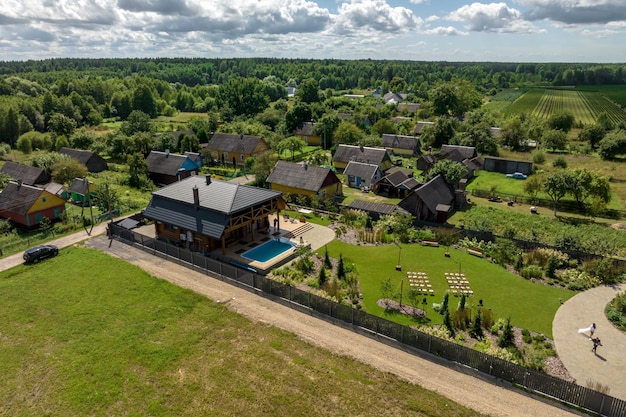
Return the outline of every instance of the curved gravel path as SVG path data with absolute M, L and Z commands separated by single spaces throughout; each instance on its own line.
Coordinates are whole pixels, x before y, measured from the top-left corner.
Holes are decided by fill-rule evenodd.
M 604 310 L 607 304 L 620 292 L 626 291 L 626 283 L 621 285 L 597 287 L 576 295 L 565 302 L 557 312 L 553 321 L 553 334 L 556 350 L 563 364 L 580 385 L 586 386 L 588 381 L 598 382 L 610 388 L 609 395 L 626 400 L 626 335 L 615 327 L 606 317 Z M 578 333 L 578 329 L 588 327 L 595 322 L 597 327 L 595 335 L 601 339 L 602 345 L 597 348 L 597 355 L 591 351 L 593 345 L 588 336 Z

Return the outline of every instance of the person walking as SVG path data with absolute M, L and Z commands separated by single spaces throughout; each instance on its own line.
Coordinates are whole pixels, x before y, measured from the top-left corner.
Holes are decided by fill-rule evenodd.
M 596 337 L 597 338 L 591 338 L 592 342 L 593 342 L 593 346 L 592 351 L 594 354 L 598 354 L 596 352 L 598 346 L 602 346 L 601 341 L 600 339 Z
M 594 323 L 593 322 L 589 329 L 590 336 L 590 340 L 591 338 L 593 341 L 593 336 L 595 332 L 596 328 L 596 324 Z

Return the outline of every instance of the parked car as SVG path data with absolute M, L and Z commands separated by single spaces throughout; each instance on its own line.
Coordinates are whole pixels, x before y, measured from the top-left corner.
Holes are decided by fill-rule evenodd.
M 524 180 L 527 179 L 527 175 L 524 174 L 520 172 L 515 172 L 511 174 L 506 174 L 506 177 L 511 178 Z
M 59 250 L 57 246 L 53 245 L 40 245 L 27 249 L 24 253 L 23 258 L 26 263 L 37 263 L 41 260 L 58 255 Z

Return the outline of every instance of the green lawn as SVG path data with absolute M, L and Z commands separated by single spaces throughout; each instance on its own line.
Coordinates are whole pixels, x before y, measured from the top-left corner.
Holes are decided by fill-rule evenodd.
M 338 241 L 333 241 L 327 245 L 330 257 L 339 258 L 340 252 L 347 264 L 354 264 L 358 273 L 366 311 L 405 324 L 417 324 L 414 320 L 405 316 L 393 314 L 389 315 L 375 303 L 381 296 L 381 281 L 391 277 L 394 288 L 399 291 L 402 283 L 403 292 L 409 290 L 406 271 L 421 271 L 427 273 L 435 291 L 435 296 L 428 296 L 427 315 L 431 323 L 441 323 L 443 318 L 432 310 L 432 302 L 440 303 L 448 287 L 444 273 L 461 271 L 466 275 L 476 296 L 468 300 L 470 307 L 475 307 L 481 298 L 485 307 L 492 309 L 495 319 L 511 317 L 513 325 L 526 328 L 552 337 L 552 320 L 560 304 L 559 299 L 566 300 L 573 296 L 575 292 L 532 283 L 482 258 L 476 257 L 459 250 L 450 250 L 451 258 L 444 257 L 447 248 L 422 246 L 418 244 L 374 246 L 357 246 Z M 456 309 L 459 298 L 451 297 L 450 306 L 452 311 Z M 402 271 L 396 271 L 395 267 L 399 257 Z M 325 249 L 321 248 L 318 252 L 323 254 Z
M 0 273 L 0 376 L 0 415 L 29 416 L 53 415 L 66 416 L 101 416 L 118 415 L 141 416 L 267 416 L 405 415 L 428 416 L 475 416 L 480 415 L 438 395 L 345 357 L 336 356 L 302 341 L 292 334 L 251 321 L 199 295 L 148 275 L 137 267 L 94 250 L 74 247 L 62 250 L 59 256 L 31 266 L 22 265 Z

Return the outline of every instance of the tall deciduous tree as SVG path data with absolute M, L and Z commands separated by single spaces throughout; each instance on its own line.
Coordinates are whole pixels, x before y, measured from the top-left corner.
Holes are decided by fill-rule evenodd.
M 152 118 L 157 116 L 157 106 L 155 98 L 153 93 L 151 89 L 147 85 L 143 84 L 137 87 L 134 92 L 132 102 L 134 110 L 139 110 L 147 114 Z
M 312 103 L 322 101 L 319 92 L 319 85 L 317 80 L 313 78 L 309 78 L 304 80 L 303 80 L 297 88 L 295 95 L 298 100 L 305 103 Z
M 463 176 L 467 175 L 467 168 L 461 163 L 445 159 L 436 162 L 433 166 L 425 175 L 426 182 L 431 179 L 440 174 L 448 184 L 453 185 L 458 183 Z
M 84 178 L 88 172 L 87 167 L 76 160 L 72 158 L 64 158 L 53 165 L 51 175 L 55 182 L 68 185 L 76 178 Z
M 124 135 L 130 136 L 136 133 L 141 132 L 152 132 L 153 128 L 151 123 L 149 114 L 139 110 L 133 110 L 128 117 L 126 121 L 121 124 L 120 130 Z
M 557 214 L 557 206 L 561 199 L 567 194 L 569 185 L 568 186 L 569 176 L 565 170 L 559 169 L 558 170 L 551 172 L 544 178 L 543 185 L 543 189 L 553 202 L 553 213 L 555 217 Z
M 277 145 L 276 149 L 279 154 L 281 154 L 288 150 L 291 154 L 291 159 L 293 160 L 295 156 L 295 152 L 300 152 L 306 147 L 306 143 L 301 139 L 294 136 L 290 136 L 280 141 Z
M 268 176 L 269 176 L 279 158 L 271 151 L 266 152 L 262 153 L 257 157 L 256 161 L 251 170 L 251 172 L 255 177 L 255 183 L 258 185 L 265 185 L 266 180 Z
M 253 116 L 261 112 L 268 107 L 270 100 L 262 81 L 255 78 L 232 78 L 226 83 L 220 86 L 217 95 L 216 100 L 219 107 L 229 107 L 235 116 L 240 115 Z
M 338 126 L 334 133 L 334 138 L 336 143 L 341 144 L 354 144 L 358 143 L 363 140 L 365 134 L 353 123 L 345 121 L 341 121 Z

